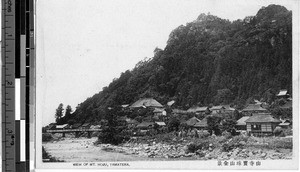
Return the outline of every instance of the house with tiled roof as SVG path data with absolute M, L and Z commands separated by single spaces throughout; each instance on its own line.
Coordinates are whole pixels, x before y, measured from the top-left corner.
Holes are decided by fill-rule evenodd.
M 255 113 L 264 113 L 268 112 L 268 110 L 262 107 L 261 104 L 249 104 L 247 107 L 242 110 L 242 111 L 245 115 L 250 116 Z
M 131 105 L 130 108 L 148 108 L 146 107 L 155 108 L 161 108 L 164 106 L 161 104 L 156 100 L 152 98 L 143 98 L 141 99 L 140 99 Z
M 246 130 L 246 122 L 245 121 L 251 117 L 249 116 L 243 116 L 243 117 L 238 120 L 237 119 L 236 129 L 239 130 Z
M 253 114 L 253 116 L 252 116 L 246 120 L 245 121 L 245 122 L 247 126 L 247 132 L 258 134 L 272 134 L 274 130 L 281 122 L 281 121 L 275 118 L 269 114 Z

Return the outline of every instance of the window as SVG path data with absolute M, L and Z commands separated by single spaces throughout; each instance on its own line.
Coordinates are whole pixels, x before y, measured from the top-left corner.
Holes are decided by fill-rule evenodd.
M 251 130 L 254 131 L 252 130 L 256 131 L 260 131 L 261 129 L 261 125 L 256 124 L 252 124 L 254 125 L 251 125 Z

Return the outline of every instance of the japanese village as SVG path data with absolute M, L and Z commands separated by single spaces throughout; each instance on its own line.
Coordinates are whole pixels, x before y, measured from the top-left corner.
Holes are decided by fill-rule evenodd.
M 292 106 L 293 102 L 292 75 L 292 12 L 280 5 L 270 5 L 260 9 L 256 15 L 233 21 L 226 20 L 210 14 L 200 14 L 194 21 L 178 27 L 171 32 L 165 49 L 155 48 L 153 58 L 147 58 L 137 63 L 133 69 L 125 71 L 119 77 L 114 79 L 109 85 L 79 104 L 74 110 L 68 104 L 65 108 L 63 102 L 53 111 L 56 121 L 42 128 L 43 162 L 94 161 L 150 161 L 161 160 L 165 161 L 184 160 L 267 160 L 289 159 L 293 158 L 293 119 Z

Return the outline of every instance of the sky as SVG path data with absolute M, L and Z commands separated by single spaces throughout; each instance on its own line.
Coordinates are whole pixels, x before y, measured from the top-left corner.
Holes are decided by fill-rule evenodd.
M 142 60 L 146 57 L 151 58 L 156 47 L 164 49 L 170 33 L 174 29 L 183 24 L 194 21 L 201 13 L 209 13 L 224 19 L 228 19 L 232 21 L 238 19 L 243 19 L 247 16 L 254 16 L 261 7 L 271 4 L 277 4 L 285 6 L 289 10 L 293 10 L 295 0 L 191 0 L 37 0 L 36 9 L 36 114 L 42 116 L 42 122 L 43 126 L 55 121 L 55 111 L 59 103 L 63 103 L 65 108 L 69 104 L 74 111 L 76 106 L 88 98 L 101 91 L 103 87 L 107 86 L 114 78 L 118 78 L 122 72 L 133 68 L 138 61 Z

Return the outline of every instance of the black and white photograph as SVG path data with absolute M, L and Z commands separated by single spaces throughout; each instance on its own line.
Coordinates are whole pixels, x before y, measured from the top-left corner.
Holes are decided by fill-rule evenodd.
M 298 21 L 299 1 L 293 0 L 132 0 L 37 0 L 35 5 L 36 11 L 36 91 L 35 95 L 36 161 L 37 168 L 50 168 L 141 169 L 297 169 L 299 152 L 298 116 L 299 112 L 299 72 L 298 68 L 299 46 L 299 25 Z

